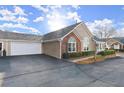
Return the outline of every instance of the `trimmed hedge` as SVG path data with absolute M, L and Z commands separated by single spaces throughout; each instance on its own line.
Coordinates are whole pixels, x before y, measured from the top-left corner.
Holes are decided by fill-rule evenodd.
M 119 49 L 120 52 L 124 52 L 124 49 Z
M 63 53 L 63 58 L 73 58 L 85 56 L 89 56 L 94 54 L 96 52 L 92 51 L 87 51 L 85 52 L 80 52 L 68 53 Z
M 102 51 L 98 53 L 96 54 L 99 55 L 105 56 L 115 54 L 115 50 L 104 50 L 106 51 Z

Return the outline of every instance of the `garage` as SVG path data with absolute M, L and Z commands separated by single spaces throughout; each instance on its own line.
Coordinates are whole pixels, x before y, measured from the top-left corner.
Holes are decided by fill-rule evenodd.
M 42 47 L 40 42 L 11 42 L 11 44 L 10 49 L 11 47 L 10 51 L 11 50 L 10 54 L 11 52 L 11 55 L 22 55 L 35 54 L 41 54 L 42 52 Z

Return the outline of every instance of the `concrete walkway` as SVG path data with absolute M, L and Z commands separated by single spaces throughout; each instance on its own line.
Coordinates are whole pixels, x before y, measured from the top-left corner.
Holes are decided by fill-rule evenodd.
M 116 55 L 120 57 L 124 57 L 124 52 L 117 52 Z

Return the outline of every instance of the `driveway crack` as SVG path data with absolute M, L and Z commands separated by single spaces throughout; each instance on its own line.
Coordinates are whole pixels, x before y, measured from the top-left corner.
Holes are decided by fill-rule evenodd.
M 104 83 L 106 83 L 110 85 L 112 85 L 116 87 L 119 87 L 119 85 L 115 84 L 111 84 L 107 82 L 100 79 L 101 78 L 102 78 L 106 75 L 108 75 L 112 72 L 114 71 L 111 71 L 107 73 L 104 74 L 98 78 L 94 77 L 95 76 L 90 75 L 84 71 L 76 64 L 75 65 L 80 71 L 84 73 L 88 76 L 92 78 L 93 78 L 95 79 L 84 86 L 86 86 L 91 84 L 92 83 L 97 82 L 95 81 L 100 81 Z

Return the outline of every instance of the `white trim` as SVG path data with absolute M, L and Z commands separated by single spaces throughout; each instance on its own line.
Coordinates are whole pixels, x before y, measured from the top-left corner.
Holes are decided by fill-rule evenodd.
M 121 44 L 124 44 L 115 39 L 112 38 L 107 41 L 105 42 L 111 41 L 109 40 L 114 40 Z M 111 45 L 112 45 L 112 44 L 111 43 Z
M 55 39 L 48 40 L 44 40 L 41 42 L 46 42 L 59 41 L 64 39 L 64 38 L 75 30 L 76 30 L 77 27 L 81 24 L 82 24 L 82 22 L 75 27 L 73 28 L 75 29 L 73 29 L 65 35 L 63 37 Z M 74 33 L 77 37 L 80 41 L 80 38 Z
M 40 43 L 42 41 L 30 40 L 20 40 L 8 39 L 0 39 L 0 41 L 10 41 L 11 42 L 12 41 L 19 42 L 17 41 L 22 42 L 36 42 Z
M 124 44 L 116 40 L 117 41 L 111 44 L 111 45 L 115 43 L 118 43 L 123 45 Z
M 56 39 L 46 40 L 40 41 L 43 42 L 48 42 L 59 41 L 62 39 L 60 38 Z
M 68 43 L 67 47 L 68 49 L 68 53 L 72 53 L 77 51 L 77 45 L 76 41 L 74 42 L 69 42 L 69 41 L 70 38 L 74 38 L 76 40 L 74 37 L 70 37 L 68 40 L 67 45 Z M 69 44 L 71 44 L 71 48 L 73 43 L 75 46 L 74 45 L 75 51 L 69 51 Z
M 73 42 L 72 44 L 75 44 L 75 51 L 69 51 L 68 49 L 68 53 L 78 52 L 77 51 L 77 45 L 76 47 L 77 43 L 75 42 L 76 43 Z M 70 41 L 70 43 L 71 43 L 71 42 Z M 68 44 L 69 44 L 69 43 L 68 42 Z M 68 46 L 67 45 L 67 47 L 68 47 Z
M 113 48 L 116 49 L 121 49 L 120 46 L 120 44 L 115 45 L 114 43 Z
M 80 24 L 83 26 L 83 24 L 84 24 L 87 29 L 88 30 L 86 30 L 90 37 L 90 34 L 92 38 L 93 35 L 85 23 L 84 23 Z
M 90 51 L 90 46 L 89 48 L 90 42 L 90 38 L 89 38 L 85 36 L 84 38 L 83 36 L 82 42 L 83 46 L 81 47 L 83 48 L 82 51 L 86 51 Z M 87 44 L 86 45 L 86 43 L 87 43 Z M 86 47 L 86 50 L 85 49 Z M 87 49 L 88 47 L 88 50 Z
M 80 37 L 75 34 L 77 33 L 74 33 L 76 36 L 80 41 L 81 43 L 81 39 L 79 38 Z M 75 30 L 77 31 L 76 28 Z
M 43 43 L 48 42 L 59 41 L 60 41 L 60 37 L 59 39 L 54 39 L 42 41 Z

